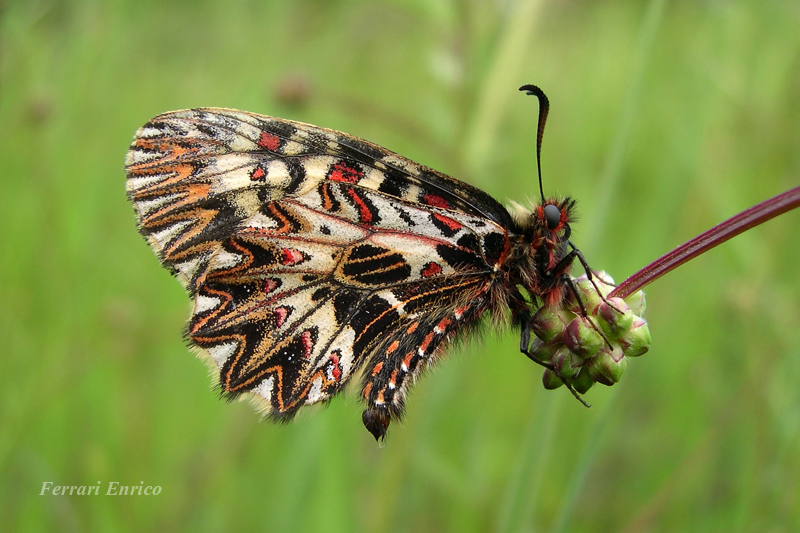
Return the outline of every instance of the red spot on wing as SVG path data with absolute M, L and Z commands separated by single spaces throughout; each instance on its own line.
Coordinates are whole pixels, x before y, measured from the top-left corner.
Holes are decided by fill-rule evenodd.
M 371 224 L 373 220 L 373 215 L 368 206 L 361 196 L 353 189 L 348 189 L 348 194 L 356 204 L 359 210 L 359 220 L 364 223 Z
M 441 273 L 442 269 L 440 265 L 434 262 L 429 262 L 425 266 L 421 272 L 422 277 L 427 278 L 434 276 Z
M 269 278 L 265 280 L 264 285 L 264 290 L 265 294 L 268 294 L 273 291 L 279 286 L 279 282 L 273 279 Z
M 383 366 L 383 362 L 378 362 L 374 367 L 372 371 L 372 374 L 373 376 L 378 374 L 382 368 Z
M 363 172 L 348 166 L 343 162 L 339 162 L 334 165 L 327 178 L 334 181 L 349 183 L 353 184 L 358 182 L 363 176 Z
M 429 205 L 442 208 L 448 209 L 450 206 L 449 202 L 442 197 L 438 195 L 430 193 L 426 193 L 423 197 L 423 202 Z
M 313 340 L 310 332 L 307 330 L 301 334 L 301 341 L 303 346 L 304 354 L 303 352 L 304 357 L 309 358 L 312 354 L 313 349 L 314 345 L 313 344 Z
M 292 266 L 298 264 L 304 260 L 304 256 L 302 252 L 296 249 L 290 248 L 284 248 L 281 250 L 282 256 L 280 260 L 282 265 L 287 266 Z
M 280 138 L 274 135 L 264 131 L 261 135 L 257 144 L 263 148 L 271 151 L 275 151 L 279 147 L 280 143 Z
M 462 224 L 453 219 L 449 217 L 444 216 L 437 213 L 434 213 L 433 215 L 435 219 L 453 231 L 457 231 L 463 227 Z
M 274 315 L 276 319 L 276 327 L 280 328 L 285 322 L 289 314 L 290 310 L 285 307 L 277 307 L 274 311 Z
M 332 365 L 331 376 L 334 380 L 338 381 L 340 378 L 342 373 L 341 368 L 339 364 L 339 359 L 336 355 L 332 354 L 329 359 Z
M 264 169 L 260 167 L 258 167 L 250 174 L 250 179 L 254 181 L 263 180 L 263 179 L 266 175 L 266 173 Z

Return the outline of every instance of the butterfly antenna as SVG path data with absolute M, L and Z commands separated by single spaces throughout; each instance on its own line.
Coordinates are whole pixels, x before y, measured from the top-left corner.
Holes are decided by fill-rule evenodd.
M 541 147 L 544 129 L 549 110 L 549 100 L 541 89 L 537 86 L 529 84 L 520 87 L 519 91 L 524 91 L 526 94 L 536 96 L 539 101 L 539 110 L 537 134 L 537 164 L 538 176 L 542 205 L 545 201 L 542 182 L 541 161 Z

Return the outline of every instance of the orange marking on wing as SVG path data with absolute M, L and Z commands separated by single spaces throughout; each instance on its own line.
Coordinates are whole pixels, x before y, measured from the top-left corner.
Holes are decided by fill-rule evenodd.
M 229 292 L 211 289 L 210 287 L 206 287 L 205 290 L 208 294 L 221 298 L 222 302 L 219 306 L 206 316 L 194 323 L 193 323 L 189 332 L 190 336 L 195 332 L 201 329 L 210 321 L 218 316 L 229 305 L 232 300 L 232 298 Z
M 230 239 L 227 244 L 233 248 L 238 253 L 244 256 L 244 260 L 234 265 L 223 270 L 217 270 L 210 273 L 208 277 L 212 279 L 218 278 L 223 279 L 239 272 L 247 270 L 252 264 L 254 260 L 253 252 L 234 239 Z
M 284 234 L 292 232 L 292 228 L 291 221 L 271 202 L 269 205 L 270 214 L 274 217 L 275 220 L 279 221 L 280 225 L 279 227 L 275 229 L 270 231 L 270 233 L 275 234 Z
M 320 194 L 322 198 L 322 206 L 325 211 L 328 212 L 333 208 L 334 203 L 331 197 L 331 193 L 328 184 L 323 183 L 321 187 Z

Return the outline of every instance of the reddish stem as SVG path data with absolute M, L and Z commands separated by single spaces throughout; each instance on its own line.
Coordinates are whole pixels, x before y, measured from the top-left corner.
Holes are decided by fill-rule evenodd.
M 747 230 L 784 213 L 800 206 L 800 185 L 752 207 L 715 226 L 703 233 L 681 245 L 643 268 L 624 281 L 607 296 L 625 298 L 655 280 L 693 258 Z

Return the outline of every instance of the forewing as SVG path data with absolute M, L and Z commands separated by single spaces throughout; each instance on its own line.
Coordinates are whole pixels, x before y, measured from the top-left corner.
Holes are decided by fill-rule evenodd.
M 165 265 L 177 274 L 190 291 L 195 291 L 217 244 L 258 211 L 262 204 L 282 198 L 301 196 L 326 180 L 348 183 L 358 188 L 374 190 L 411 203 L 447 209 L 488 219 L 506 227 L 510 225 L 507 211 L 490 196 L 476 188 L 418 164 L 370 142 L 338 132 L 302 123 L 228 109 L 205 108 L 166 113 L 153 119 L 138 131 L 126 159 L 128 194 L 135 206 L 140 229 Z

